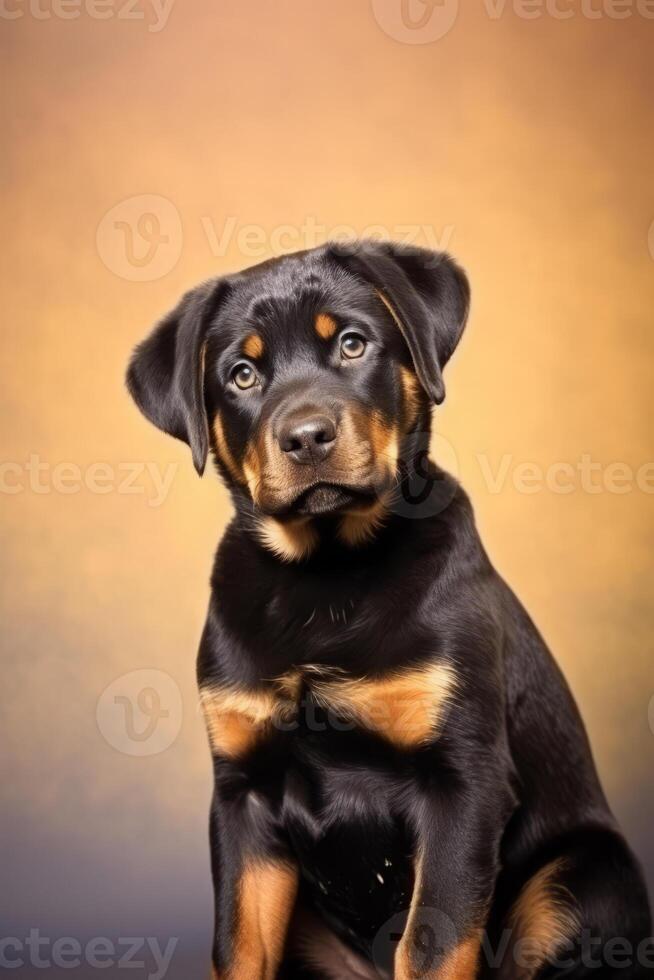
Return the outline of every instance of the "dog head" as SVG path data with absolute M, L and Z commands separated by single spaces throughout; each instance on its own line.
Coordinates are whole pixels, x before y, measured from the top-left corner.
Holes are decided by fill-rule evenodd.
M 244 272 L 213 280 L 190 291 L 135 351 L 128 372 L 128 387 L 139 408 L 158 427 L 189 444 L 197 470 L 201 473 L 211 450 L 238 506 L 258 516 L 264 542 L 287 559 L 309 552 L 316 540 L 315 519 L 335 518 L 341 537 L 353 545 L 367 538 L 378 522 L 388 495 L 398 480 L 398 462 L 404 445 L 414 432 L 428 433 L 430 406 L 444 399 L 442 372 L 462 333 L 469 305 L 469 287 L 464 273 L 447 255 L 388 243 L 361 243 L 356 246 L 328 245 L 263 263 Z

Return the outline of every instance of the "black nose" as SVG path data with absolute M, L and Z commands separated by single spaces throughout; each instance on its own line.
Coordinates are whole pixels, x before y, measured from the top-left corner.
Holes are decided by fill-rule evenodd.
M 297 462 L 303 464 L 321 461 L 327 457 L 332 450 L 336 437 L 336 422 L 325 415 L 316 414 L 298 419 L 291 419 L 282 424 L 279 431 L 278 439 L 281 449 Z

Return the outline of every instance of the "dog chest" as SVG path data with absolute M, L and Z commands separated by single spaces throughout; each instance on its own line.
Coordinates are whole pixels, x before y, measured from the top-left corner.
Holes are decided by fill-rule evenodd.
M 352 677 L 342 671 L 323 666 L 307 665 L 292 670 L 259 689 L 244 689 L 232 686 L 207 686 L 201 690 L 201 701 L 214 754 L 231 758 L 243 757 L 260 743 L 279 734 L 362 731 L 382 739 L 401 751 L 418 748 L 438 737 L 456 693 L 456 674 L 449 663 L 435 661 L 392 672 L 377 678 Z

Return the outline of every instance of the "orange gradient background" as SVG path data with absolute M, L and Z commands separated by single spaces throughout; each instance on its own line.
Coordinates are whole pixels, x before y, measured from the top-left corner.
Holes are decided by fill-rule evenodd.
M 177 1 L 160 31 L 145 0 L 132 18 L 92 16 L 83 5 L 75 18 L 37 16 L 17 0 L 5 7 L 21 15 L 0 19 L 5 80 L 2 99 L 4 248 L 2 377 L 2 469 L 4 800 L 0 820 L 5 884 L 0 902 L 7 935 L 23 937 L 34 927 L 55 936 L 174 936 L 181 940 L 168 977 L 203 976 L 211 937 L 211 897 L 206 827 L 212 770 L 195 689 L 195 653 L 205 613 L 212 554 L 230 513 L 228 496 L 211 471 L 199 481 L 186 448 L 149 426 L 124 393 L 123 374 L 131 348 L 188 287 L 207 277 L 254 263 L 282 248 L 304 247 L 307 219 L 318 225 L 317 240 L 345 225 L 359 231 L 382 225 L 390 238 L 424 225 L 416 241 L 444 245 L 465 265 L 472 283 L 473 305 L 468 329 L 446 376 L 448 400 L 436 417 L 436 453 L 456 469 L 473 499 L 482 535 L 493 561 L 530 610 L 566 673 L 584 714 L 609 800 L 654 884 L 654 750 L 652 616 L 654 475 L 651 431 L 654 285 L 652 82 L 654 22 L 641 16 L 589 18 L 574 2 L 570 19 L 520 17 L 511 3 L 493 17 L 482 0 L 462 3 L 452 29 L 434 43 L 408 44 L 384 32 L 369 0 Z M 179 733 L 169 748 L 152 756 L 129 756 L 107 743 L 96 720 L 96 706 L 108 684 L 139 667 L 165 671 L 182 694 Z M 159 507 L 147 473 L 138 479 L 141 491 L 65 492 L 51 484 L 54 465 L 139 464 L 173 468 L 172 486 Z M 600 466 L 592 479 L 601 485 L 611 464 L 623 463 L 635 476 L 627 492 L 587 492 L 577 475 L 571 493 L 515 486 L 519 464 L 578 463 L 584 455 Z M 152 224 L 134 226 L 143 194 L 163 197 L 168 204 L 149 203 L 172 258 L 157 269 L 144 264 Z M 45 465 L 43 493 L 31 487 L 25 467 L 32 455 Z M 490 479 L 504 464 L 507 479 L 494 488 Z

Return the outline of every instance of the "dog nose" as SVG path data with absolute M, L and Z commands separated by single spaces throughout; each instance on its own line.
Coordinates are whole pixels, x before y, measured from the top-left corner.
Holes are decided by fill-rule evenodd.
M 281 426 L 278 437 L 279 444 L 283 452 L 289 455 L 295 462 L 303 464 L 322 461 L 328 456 L 332 449 L 336 438 L 336 422 L 326 415 L 317 414 L 299 419 L 290 420 Z

